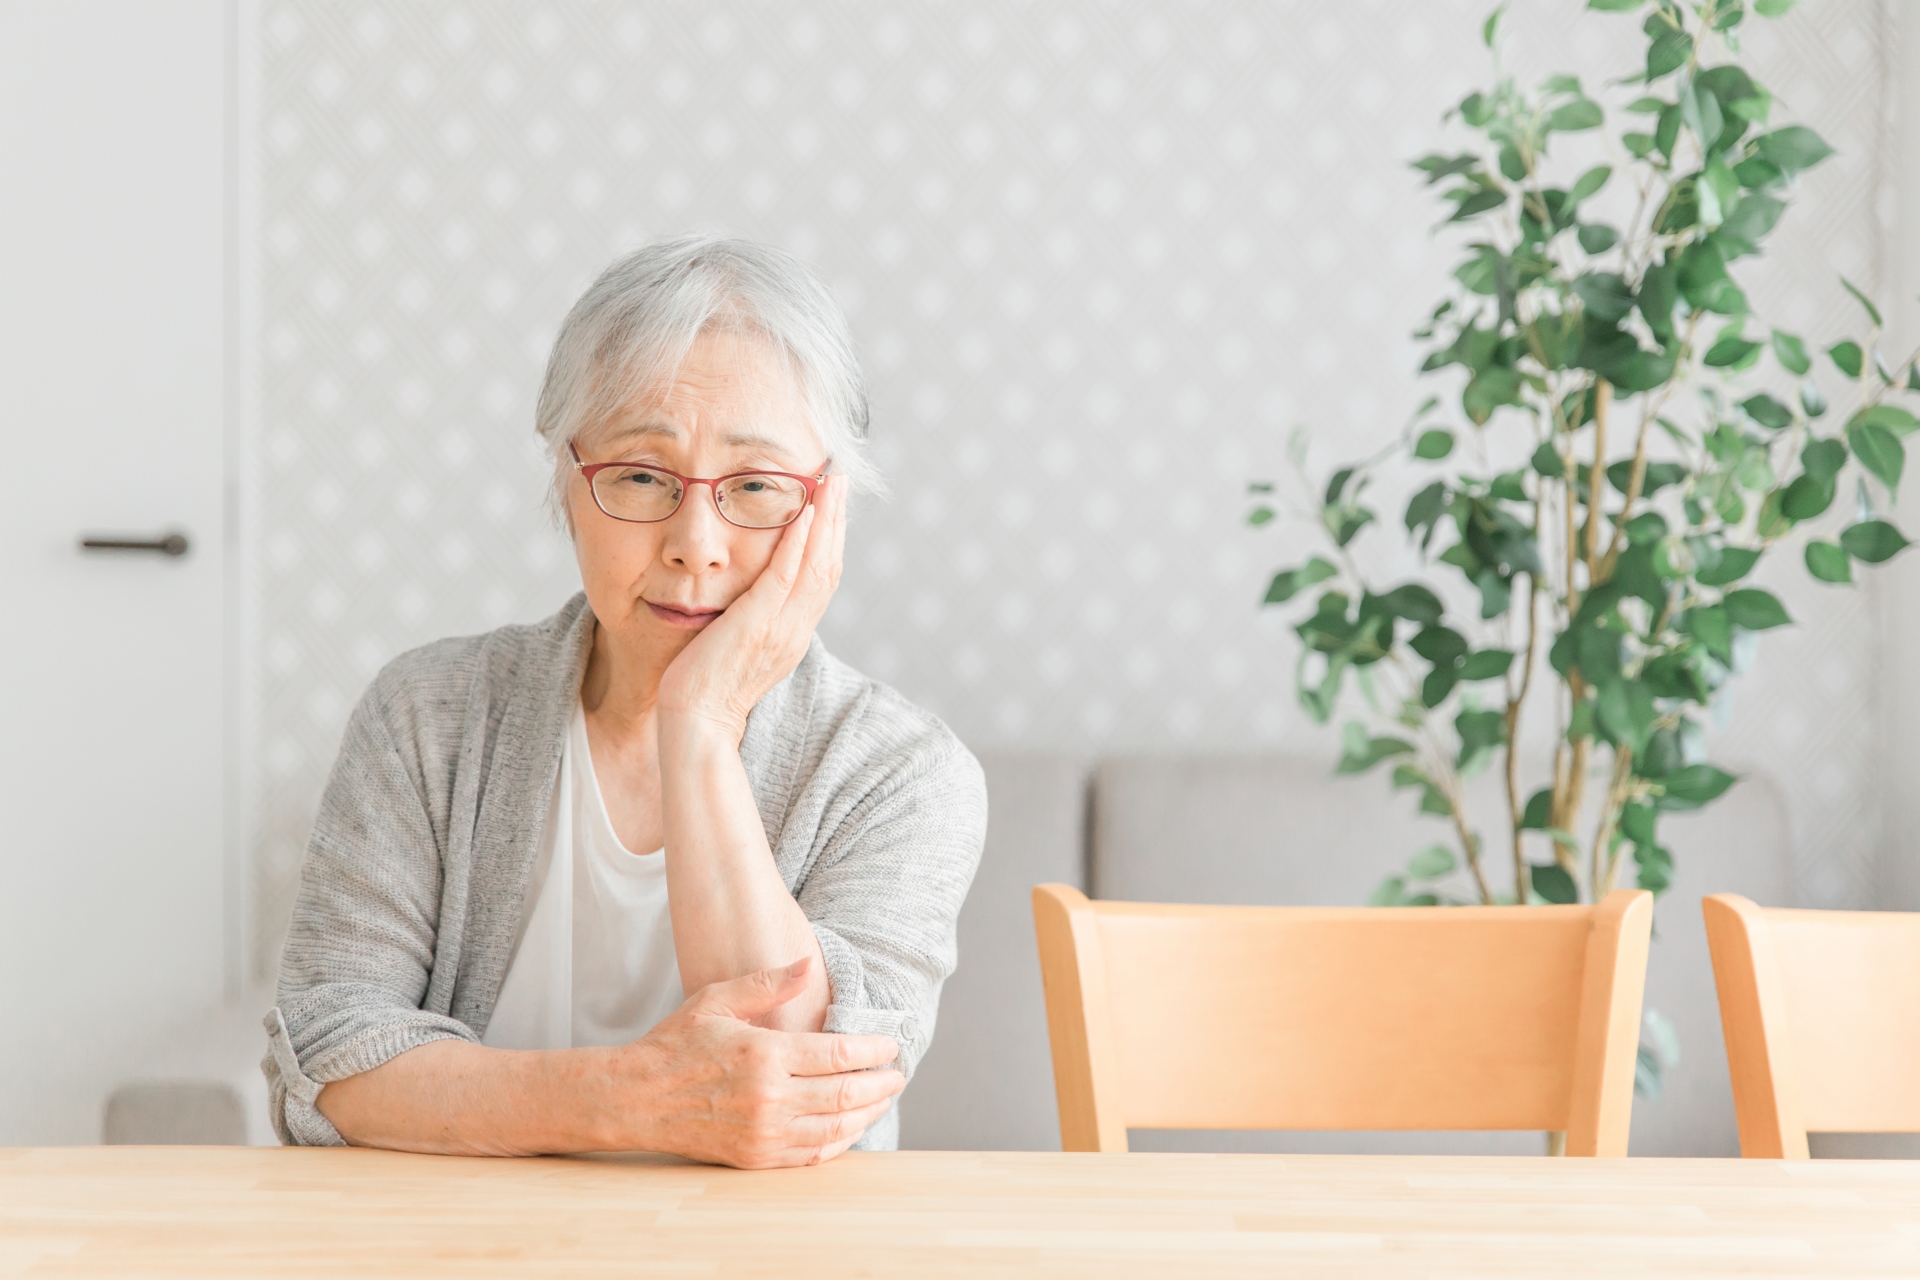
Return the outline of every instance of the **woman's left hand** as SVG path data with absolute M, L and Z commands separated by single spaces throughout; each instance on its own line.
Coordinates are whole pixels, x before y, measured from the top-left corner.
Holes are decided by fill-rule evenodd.
M 711 723 L 739 743 L 750 711 L 773 686 L 790 674 L 802 659 L 841 577 L 845 536 L 848 478 L 835 474 L 817 487 L 813 501 L 783 532 L 772 559 L 751 586 L 737 598 L 676 657 L 661 680 L 658 706 L 664 716 Z

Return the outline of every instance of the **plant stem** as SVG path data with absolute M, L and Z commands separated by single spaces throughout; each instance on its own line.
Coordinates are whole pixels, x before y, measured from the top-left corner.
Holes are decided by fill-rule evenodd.
M 1590 888 L 1592 901 L 1596 902 L 1612 890 L 1619 859 L 1608 854 L 1607 847 L 1611 840 L 1631 777 L 1632 747 L 1621 745 L 1614 748 L 1612 773 L 1602 812 L 1597 824 L 1591 854 Z
M 1608 416 L 1612 395 L 1611 383 L 1602 377 L 1595 382 L 1594 428 L 1595 432 L 1592 470 L 1589 479 L 1585 559 L 1588 571 L 1588 587 L 1589 591 L 1601 581 L 1597 576 L 1599 523 L 1603 512 L 1606 459 L 1606 441 Z
M 1509 694 L 1505 718 L 1506 745 L 1505 752 L 1506 786 L 1509 806 L 1515 885 L 1515 905 L 1526 905 L 1528 887 L 1521 826 L 1524 815 L 1519 795 L 1517 743 L 1520 712 L 1530 690 L 1534 668 L 1538 633 L 1537 605 L 1538 575 L 1530 573 L 1527 595 L 1526 624 L 1526 641 L 1518 690 Z M 1537 545 L 1543 527 L 1543 505 L 1537 498 L 1534 504 L 1534 537 Z

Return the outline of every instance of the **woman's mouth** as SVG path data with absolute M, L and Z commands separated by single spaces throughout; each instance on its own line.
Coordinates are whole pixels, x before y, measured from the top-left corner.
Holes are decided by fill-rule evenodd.
M 705 626 L 720 615 L 721 610 L 691 610 L 647 601 L 648 606 L 655 617 L 673 626 L 697 629 Z

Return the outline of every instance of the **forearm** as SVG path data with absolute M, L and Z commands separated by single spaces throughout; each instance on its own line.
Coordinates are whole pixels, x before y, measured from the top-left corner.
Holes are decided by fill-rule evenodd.
M 735 740 L 704 725 L 663 722 L 660 727 L 663 826 L 666 838 L 669 897 L 676 951 L 684 989 L 690 994 L 705 986 L 809 957 L 814 959 L 806 990 L 765 1017 L 762 1024 L 783 1030 L 818 1031 L 832 994 L 818 942 L 806 917 L 778 873 Z
M 399 1054 L 375 1069 L 323 1086 L 315 1104 L 349 1144 L 435 1154 L 522 1155 L 624 1148 L 634 1144 L 609 1128 L 609 1119 L 635 1120 L 608 1105 L 615 1049 L 516 1051 L 488 1048 L 461 1040 L 444 1038 Z

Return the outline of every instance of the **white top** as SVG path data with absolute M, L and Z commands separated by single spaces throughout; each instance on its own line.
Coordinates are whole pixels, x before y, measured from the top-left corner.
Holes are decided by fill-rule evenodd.
M 583 710 L 576 703 L 513 952 L 482 1044 L 511 1050 L 623 1045 L 639 1038 L 684 1002 L 670 920 L 664 850 L 638 856 L 628 851 L 615 834 L 595 776 Z

